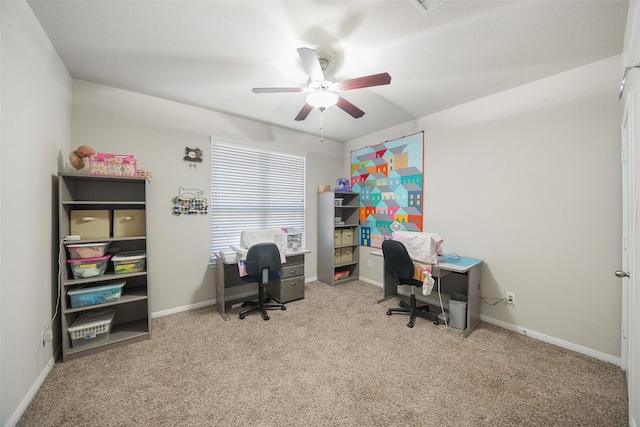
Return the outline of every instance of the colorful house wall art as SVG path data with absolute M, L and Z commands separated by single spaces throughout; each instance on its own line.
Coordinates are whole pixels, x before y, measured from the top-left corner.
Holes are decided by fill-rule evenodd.
M 415 134 L 367 147 L 351 152 L 351 190 L 360 193 L 359 217 L 360 221 L 360 245 L 380 248 L 384 240 L 391 238 L 391 225 L 395 222 L 400 224 L 400 229 L 411 231 L 423 231 L 423 161 L 424 131 Z

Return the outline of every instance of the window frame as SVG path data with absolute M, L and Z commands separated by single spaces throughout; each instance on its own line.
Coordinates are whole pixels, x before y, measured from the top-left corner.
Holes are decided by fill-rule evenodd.
M 240 234 L 243 229 L 258 228 L 295 228 L 302 236 L 302 248 L 305 244 L 306 216 L 306 154 L 298 154 L 231 142 L 211 137 L 211 199 L 209 204 L 210 216 L 210 255 L 212 262 L 220 250 L 229 249 L 240 242 Z M 292 178 L 291 173 L 297 175 Z

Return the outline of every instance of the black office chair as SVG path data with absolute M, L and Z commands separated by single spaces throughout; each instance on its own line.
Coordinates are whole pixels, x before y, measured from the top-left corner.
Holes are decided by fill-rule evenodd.
M 281 260 L 279 251 L 277 245 L 273 243 L 258 243 L 251 246 L 248 251 L 246 259 L 246 266 L 247 276 L 240 277 L 245 281 L 258 283 L 259 292 L 257 301 L 246 301 L 241 305 L 245 308 L 239 314 L 239 319 L 244 319 L 247 314 L 256 311 L 260 312 L 264 320 L 270 320 L 266 310 L 279 308 L 282 310 L 286 310 L 285 304 L 269 302 L 265 299 L 265 288 L 269 281 L 279 278 L 281 275 Z
M 388 309 L 387 314 L 400 313 L 409 314 L 410 318 L 407 326 L 413 328 L 416 316 L 430 320 L 437 326 L 439 322 L 437 314 L 431 313 L 428 305 L 419 307 L 416 306 L 415 287 L 422 287 L 423 282 L 413 279 L 414 269 L 414 265 L 403 243 L 393 240 L 385 240 L 382 244 L 382 248 L 384 260 L 384 265 L 385 273 L 390 275 L 393 279 L 396 285 L 407 285 L 411 286 L 411 292 L 410 303 L 408 304 L 403 301 L 400 302 L 401 307 L 392 308 Z

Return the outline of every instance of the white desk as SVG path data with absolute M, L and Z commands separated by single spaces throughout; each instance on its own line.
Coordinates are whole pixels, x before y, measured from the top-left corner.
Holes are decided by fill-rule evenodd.
M 438 279 L 441 289 L 445 287 L 449 288 L 449 281 L 451 285 L 450 293 L 461 293 L 467 295 L 467 303 L 466 328 L 460 332 L 463 337 L 467 337 L 481 323 L 480 316 L 480 276 L 482 260 L 473 258 L 461 257 L 461 260 L 455 260 L 450 257 L 444 262 L 439 263 L 433 269 L 432 276 Z M 384 274 L 383 297 L 377 301 L 379 303 L 399 294 L 392 278 L 385 272 Z M 372 256 L 383 256 L 382 250 L 370 252 Z M 435 285 L 432 294 L 437 291 L 437 285 Z M 450 276 L 446 281 L 441 279 L 446 276 Z
M 282 277 L 269 282 L 267 286 L 267 293 L 281 302 L 288 302 L 292 300 L 288 298 L 299 299 L 304 298 L 304 255 L 311 252 L 306 249 L 301 249 L 297 251 L 289 250 L 284 253 L 288 263 L 282 264 Z M 229 301 L 225 301 L 225 289 L 231 287 L 250 284 L 240 278 L 236 261 L 225 262 L 220 256 L 217 256 L 216 265 L 216 301 L 215 305 L 218 311 L 224 320 L 230 320 L 226 313 L 228 306 L 236 302 L 241 302 L 250 298 L 243 298 L 238 301 L 233 300 Z M 284 281 L 287 288 L 281 288 Z M 287 297 L 285 300 L 281 297 Z

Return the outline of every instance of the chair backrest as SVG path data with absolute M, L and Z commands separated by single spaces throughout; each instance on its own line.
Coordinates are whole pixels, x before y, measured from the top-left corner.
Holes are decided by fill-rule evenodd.
M 414 265 L 403 243 L 393 240 L 386 240 L 382 242 L 382 247 L 384 262 L 384 267 L 386 272 L 395 278 L 402 280 L 412 279 L 414 272 Z
M 263 268 L 268 268 L 270 275 L 281 270 L 281 259 L 278 247 L 275 243 L 258 243 L 251 246 L 248 251 L 246 259 L 246 270 L 248 275 L 253 276 L 261 276 Z

